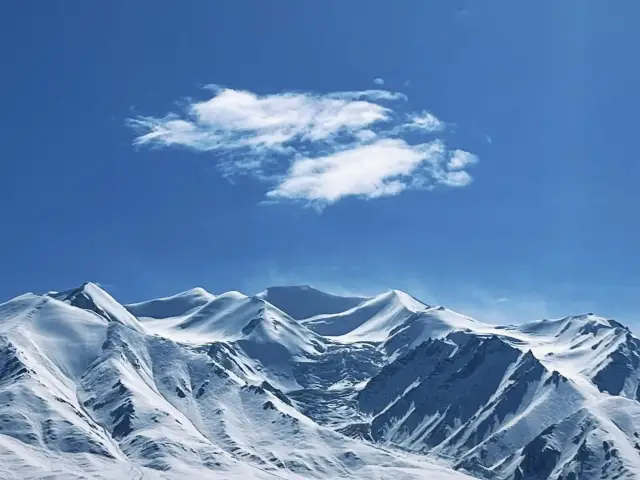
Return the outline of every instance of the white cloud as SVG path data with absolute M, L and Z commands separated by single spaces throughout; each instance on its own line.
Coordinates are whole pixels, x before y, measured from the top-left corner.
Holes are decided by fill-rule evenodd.
M 385 82 L 384 79 L 378 77 L 374 79 L 374 83 L 378 85 L 384 85 Z
M 471 183 L 472 179 L 471 175 L 468 172 L 461 170 L 457 171 L 449 171 L 444 173 L 441 178 L 441 183 L 451 187 L 463 187 L 468 185 Z
M 199 151 L 214 151 L 217 164 L 225 176 L 248 175 L 271 184 L 267 195 L 272 201 L 288 199 L 306 200 L 319 204 L 330 204 L 346 196 L 369 198 L 395 195 L 407 189 L 431 188 L 437 185 L 460 187 L 468 185 L 473 178 L 465 169 L 478 161 L 474 155 L 460 150 L 447 151 L 442 141 L 419 136 L 442 131 L 445 124 L 429 112 L 405 112 L 407 97 L 400 93 L 383 90 L 348 91 L 320 94 L 301 92 L 262 94 L 214 86 L 207 87 L 213 94 L 208 100 L 189 101 L 182 112 L 159 116 L 140 116 L 127 121 L 137 134 L 134 143 L 141 146 L 158 147 L 180 146 Z M 413 136 L 411 144 L 403 136 L 410 130 Z
M 394 92 L 378 89 L 367 89 L 369 90 L 357 91 L 347 91 L 330 93 L 325 95 L 327 98 L 348 99 L 365 99 L 376 102 L 379 101 L 396 101 L 400 100 L 407 101 L 408 97 L 404 94 L 398 92 Z
M 438 132 L 445 129 L 445 123 L 428 111 L 424 111 L 416 114 L 411 114 L 409 117 L 409 122 L 403 125 L 404 128 L 423 130 L 427 132 Z
M 477 156 L 468 152 L 461 150 L 457 149 L 450 152 L 450 158 L 448 164 L 448 168 L 451 170 L 460 170 L 467 167 L 475 164 L 479 161 Z
M 359 140 L 363 143 L 368 143 L 366 142 L 372 141 L 378 138 L 378 135 L 372 130 L 366 129 L 360 131 L 355 134 L 358 140 Z
M 308 94 L 294 93 L 260 96 L 250 92 L 221 88 L 214 97 L 206 101 L 193 103 L 187 108 L 186 119 L 182 119 L 173 114 L 162 118 L 144 117 L 130 120 L 130 124 L 143 133 L 135 139 L 136 144 L 174 145 L 179 144 L 199 150 L 228 150 L 245 148 L 275 150 L 280 150 L 294 140 L 326 141 L 339 134 L 353 134 L 377 122 L 389 120 L 390 109 L 374 102 L 356 99 L 356 93 L 347 93 L 342 96 L 316 96 Z M 376 91 L 358 92 L 363 99 L 369 96 L 376 98 L 395 99 L 393 95 L 384 95 Z
M 443 145 L 437 141 L 425 144 L 411 145 L 400 139 L 379 139 L 374 143 L 313 158 L 300 158 L 295 161 L 282 182 L 267 194 L 271 198 L 305 199 L 322 203 L 332 203 L 345 196 L 358 196 L 372 198 L 395 195 L 410 187 L 412 176 L 423 176 L 425 172 L 417 172 L 418 168 L 426 162 L 438 162 L 442 155 Z

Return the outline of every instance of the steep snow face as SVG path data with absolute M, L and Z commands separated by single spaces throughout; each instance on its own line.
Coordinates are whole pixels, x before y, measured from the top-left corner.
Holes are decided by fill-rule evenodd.
M 46 371 L 57 383 L 62 382 L 67 383 L 78 377 L 98 355 L 110 321 L 91 311 L 80 309 L 50 297 L 27 294 L 0 305 L 0 334 L 27 356 L 35 364 Z
M 299 320 L 323 314 L 334 314 L 346 311 L 362 303 L 367 299 L 363 297 L 358 297 L 340 296 L 326 293 L 313 288 L 309 286 L 279 286 L 268 288 L 256 296 L 263 299 L 286 313 L 294 319 Z
M 109 436 L 86 413 L 77 399 L 76 390 L 83 373 L 98 357 L 111 322 L 93 312 L 83 310 L 49 297 L 27 294 L 0 305 L 0 470 L 3 478 L 41 478 L 45 470 L 57 464 L 58 471 L 81 473 L 85 469 L 99 469 L 115 462 L 127 464 L 127 460 Z
M 4 337 L 0 337 L 0 437 L 0 451 L 5 448 L 18 452 L 38 449 L 43 445 L 60 454 L 90 454 L 96 457 L 96 464 L 101 459 L 123 458 L 108 436 L 84 413 L 75 396 L 74 384 L 57 371 L 59 378 L 53 375 L 51 366 L 43 365 L 47 358 L 33 358 L 27 350 Z M 0 452 L 0 465 L 7 465 L 19 459 L 5 458 Z M 2 478 L 15 478 L 8 474 Z

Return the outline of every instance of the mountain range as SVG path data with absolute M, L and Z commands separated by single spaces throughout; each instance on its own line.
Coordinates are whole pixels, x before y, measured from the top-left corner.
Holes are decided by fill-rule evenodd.
M 87 283 L 71 290 L 41 294 L 27 293 L 0 305 L 0 479 L 156 478 L 323 479 L 351 478 L 374 479 L 625 479 L 640 478 L 640 340 L 620 322 L 590 314 L 505 326 L 481 322 L 438 305 L 429 305 L 397 289 L 371 298 L 336 296 L 307 286 L 273 287 L 252 296 L 233 291 L 214 296 L 200 287 L 168 297 L 123 306 L 96 284 Z

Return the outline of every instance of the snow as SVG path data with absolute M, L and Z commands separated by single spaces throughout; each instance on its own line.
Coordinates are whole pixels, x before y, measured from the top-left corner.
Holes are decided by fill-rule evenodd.
M 143 328 L 139 321 L 105 291 L 95 284 L 88 281 L 80 287 L 70 291 L 55 294 L 55 298 L 72 305 L 94 313 L 110 321 L 122 323 L 130 328 L 142 331 Z
M 126 305 L 125 307 L 128 311 L 139 319 L 163 319 L 183 316 L 215 299 L 215 296 L 200 287 L 195 288 L 172 296 Z
M 214 295 L 199 287 L 172 296 L 124 306 L 96 284 L 87 283 L 75 289 L 42 295 L 26 294 L 0 305 L 0 478 L 184 478 L 304 478 L 457 479 L 474 477 L 505 479 L 632 478 L 640 473 L 640 341 L 619 322 L 590 314 L 505 326 L 486 324 L 439 306 L 429 306 L 396 289 L 371 298 L 333 296 L 309 287 L 272 287 L 253 297 L 236 291 Z
M 428 307 L 404 293 L 396 290 L 392 290 L 384 294 L 371 298 L 356 306 L 340 313 L 319 315 L 306 319 L 302 323 L 319 334 L 327 336 L 344 343 L 365 341 L 374 342 L 384 341 L 392 330 L 403 323 L 413 314 L 423 310 Z
M 78 378 L 98 355 L 106 335 L 109 321 L 91 312 L 73 307 L 52 298 L 33 295 L 24 295 L 0 306 L 0 335 L 6 338 L 15 345 L 33 356 L 33 361 L 43 366 L 54 375 L 62 374 L 66 377 Z

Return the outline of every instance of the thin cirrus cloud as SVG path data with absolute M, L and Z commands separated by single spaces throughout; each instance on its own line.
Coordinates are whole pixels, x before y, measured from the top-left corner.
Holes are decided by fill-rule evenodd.
M 445 130 L 446 126 L 444 122 L 428 111 L 424 111 L 420 113 L 414 113 L 409 116 L 409 121 L 401 126 L 404 128 L 419 130 L 423 130 L 427 132 L 439 132 Z
M 446 124 L 428 111 L 407 111 L 408 99 L 404 94 L 380 89 L 324 93 L 292 92 L 265 94 L 210 85 L 211 98 L 200 101 L 188 100 L 179 111 L 160 116 L 140 116 L 128 119 L 128 124 L 136 133 L 134 144 L 151 148 L 182 147 L 201 152 L 212 152 L 217 165 L 224 176 L 248 176 L 268 184 L 267 201 L 303 201 L 322 207 L 350 196 L 368 199 L 397 195 L 406 190 L 428 190 L 439 186 L 464 187 L 473 180 L 467 169 L 479 161 L 475 155 L 459 149 L 449 150 L 442 139 L 434 137 L 445 130 Z

